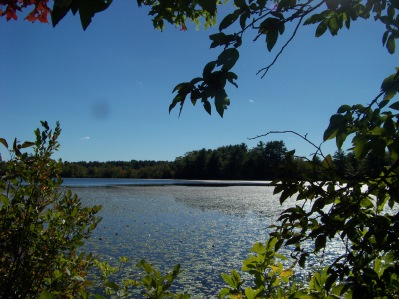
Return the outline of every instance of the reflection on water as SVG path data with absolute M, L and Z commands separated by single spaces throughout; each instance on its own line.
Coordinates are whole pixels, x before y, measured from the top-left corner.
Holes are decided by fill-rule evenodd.
M 194 298 L 216 298 L 218 292 L 224 285 L 220 274 L 235 269 L 240 269 L 242 260 L 246 258 L 253 243 L 257 241 L 263 242 L 267 238 L 268 226 L 276 221 L 281 211 L 291 203 L 280 206 L 277 196 L 272 195 L 273 188 L 264 186 L 260 187 L 243 186 L 223 187 L 173 186 L 149 186 L 145 187 L 127 186 L 116 186 L 112 187 L 80 188 L 71 189 L 81 197 L 83 202 L 88 205 L 103 204 L 101 214 L 103 218 L 88 245 L 89 249 L 108 259 L 124 256 L 131 257 L 135 265 L 142 257 L 163 271 L 170 270 L 175 264 L 180 263 L 184 272 L 179 279 L 177 286 L 179 290 L 192 294 Z M 137 269 L 129 269 L 134 274 L 138 274 Z

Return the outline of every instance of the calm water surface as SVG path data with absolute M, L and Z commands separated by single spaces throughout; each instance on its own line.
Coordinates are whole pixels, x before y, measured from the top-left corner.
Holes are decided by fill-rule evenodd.
M 127 256 L 131 258 L 134 266 L 142 257 L 163 271 L 171 270 L 174 264 L 179 263 L 184 271 L 177 283 L 177 290 L 191 293 L 193 298 L 216 298 L 218 291 L 225 285 L 220 274 L 229 272 L 233 269 L 240 270 L 242 260 L 246 258 L 253 243 L 266 240 L 269 225 L 275 223 L 281 211 L 291 203 L 280 206 L 277 196 L 273 196 L 273 188 L 265 186 L 241 186 L 217 187 L 164 185 L 134 186 L 115 185 L 103 187 L 86 187 L 72 188 L 87 205 L 102 204 L 103 208 L 100 213 L 103 218 L 88 244 L 89 249 L 101 255 L 112 262 L 119 256 Z M 133 275 L 140 274 L 133 265 L 128 271 Z

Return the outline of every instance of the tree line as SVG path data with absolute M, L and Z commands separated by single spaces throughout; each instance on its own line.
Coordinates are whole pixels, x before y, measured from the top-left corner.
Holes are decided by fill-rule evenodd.
M 245 144 L 223 146 L 216 149 L 204 149 L 190 151 L 183 156 L 178 157 L 173 161 L 136 160 L 99 162 L 97 161 L 63 162 L 61 176 L 65 178 L 126 178 L 149 179 L 182 179 L 205 180 L 272 180 L 286 178 L 302 180 L 324 180 L 332 178 L 332 173 L 338 177 L 354 181 L 361 174 L 368 173 L 370 177 L 378 176 L 381 166 L 390 164 L 389 158 L 372 153 L 368 154 L 360 163 L 352 151 L 346 152 L 340 149 L 335 152 L 330 161 L 331 165 L 326 165 L 326 161 L 321 161 L 316 155 L 311 159 L 295 156 L 294 151 L 288 151 L 284 142 L 280 141 L 259 142 L 255 147 L 250 148 Z M 0 174 L 4 176 L 7 166 L 3 160 L 0 164 Z M 335 172 L 330 172 L 332 167 Z

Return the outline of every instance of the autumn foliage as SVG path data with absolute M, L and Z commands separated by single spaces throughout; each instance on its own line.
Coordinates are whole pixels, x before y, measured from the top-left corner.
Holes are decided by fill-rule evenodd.
M 50 0 L 0 0 L 0 17 L 5 17 L 7 21 L 13 19 L 17 21 L 19 13 L 26 9 L 31 10 L 25 18 L 25 19 L 31 22 L 35 22 L 37 20 L 42 23 L 48 23 L 48 15 L 51 14 L 51 10 L 47 5 Z

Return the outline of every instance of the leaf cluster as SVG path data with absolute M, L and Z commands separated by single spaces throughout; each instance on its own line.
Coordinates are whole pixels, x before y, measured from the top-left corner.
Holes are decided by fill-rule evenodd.
M 399 123 L 398 102 L 388 103 L 397 91 L 396 74 L 386 79 L 379 96 L 367 107 L 360 105 L 349 106 L 345 105 L 340 107 L 335 115 L 331 117 L 330 124 L 324 134 L 324 140 L 335 139 L 339 149 L 347 138 L 351 137 L 353 157 L 359 162 L 370 157 L 385 157 L 390 163 L 375 165 L 374 172 L 358 173 L 356 177 L 333 175 L 331 180 L 315 182 L 282 180 L 273 192 L 280 195 L 280 201 L 284 202 L 288 197 L 296 197 L 297 204 L 283 212 L 278 220 L 282 222 L 274 227 L 275 231 L 271 235 L 283 241 L 286 246 L 295 246 L 293 254 L 303 268 L 309 258 L 323 253 L 328 246 L 330 240 L 337 239 L 341 241 L 346 250 L 335 258 L 328 268 L 329 277 L 325 284 L 326 291 L 330 290 L 332 284 L 338 281 L 344 282 L 342 293 L 351 292 L 355 298 L 375 298 L 397 296 L 399 290 L 396 283 L 398 273 L 397 262 L 399 255 L 398 236 L 399 170 L 398 153 Z M 333 172 L 331 156 L 327 155 L 322 163 Z M 310 248 L 304 245 L 311 243 Z
M 317 25 L 314 36 L 319 37 L 329 31 L 334 37 L 344 26 L 349 30 L 351 22 L 360 19 L 368 19 L 372 16 L 386 27 L 382 39 L 382 43 L 392 55 L 395 51 L 395 42 L 399 35 L 399 24 L 398 5 L 397 1 L 373 0 L 364 1 L 358 0 L 351 1 L 343 0 L 325 1 L 311 0 L 307 1 L 289 0 L 274 1 L 274 3 L 269 3 L 264 0 L 235 0 L 234 5 L 234 10 L 222 19 L 219 25 L 219 32 L 210 36 L 211 48 L 222 47 L 222 54 L 231 55 L 234 63 L 239 56 L 238 51 L 245 35 L 251 32 L 255 33 L 254 42 L 263 37 L 269 52 L 273 50 L 280 39 L 283 39 L 283 44 L 271 63 L 257 72 L 264 77 L 296 35 L 301 25 Z M 182 92 L 175 88 L 178 93 L 173 100 L 169 110 L 174 108 L 177 103 L 181 103 L 180 114 L 186 96 L 190 93 L 194 103 L 200 93 L 205 110 L 210 113 L 210 106 L 207 99 L 215 97 L 213 93 L 201 93 L 192 85 L 186 85 L 187 89 Z M 227 96 L 225 80 L 217 86 L 223 91 L 223 96 Z M 219 101 L 215 101 L 215 106 L 220 115 L 224 116 L 221 112 L 222 106 Z M 290 23 L 295 23 L 291 33 L 287 33 L 286 29 Z M 237 75 L 231 72 L 235 80 L 239 79 Z M 235 82 L 228 81 L 237 87 Z
M 107 262 L 96 261 L 96 265 L 100 271 L 100 274 L 102 294 L 93 294 L 94 298 L 99 299 L 106 299 L 103 295 L 108 296 L 113 296 L 117 298 L 130 298 L 139 291 L 143 298 L 154 299 L 170 298 L 183 299 L 187 299 L 191 297 L 187 294 L 179 293 L 175 293 L 170 290 L 172 284 L 181 271 L 180 269 L 180 265 L 175 265 L 172 271 L 162 275 L 161 272 L 149 263 L 144 260 L 140 260 L 136 267 L 144 271 L 145 274 L 141 280 L 132 279 L 124 277 L 120 280 L 120 276 L 123 272 L 123 270 L 129 261 L 129 258 L 125 257 L 119 257 L 119 267 L 113 267 Z
M 228 82 L 237 87 L 238 87 L 235 81 L 237 79 L 237 75 L 229 70 L 235 65 L 235 64 L 239 57 L 239 53 L 235 48 L 225 49 L 219 56 L 217 60 L 208 63 L 203 70 L 202 77 L 198 77 L 193 79 L 189 82 L 180 83 L 174 88 L 173 92 L 177 92 L 177 94 L 169 107 L 169 113 L 178 104 L 180 104 L 180 113 L 181 113 L 187 97 L 190 93 L 190 99 L 193 105 L 195 105 L 199 99 L 202 102 L 203 106 L 207 113 L 211 114 L 211 105 L 208 99 L 214 99 L 214 104 L 219 115 L 223 117 L 224 112 L 230 103 L 225 90 L 226 83 Z

